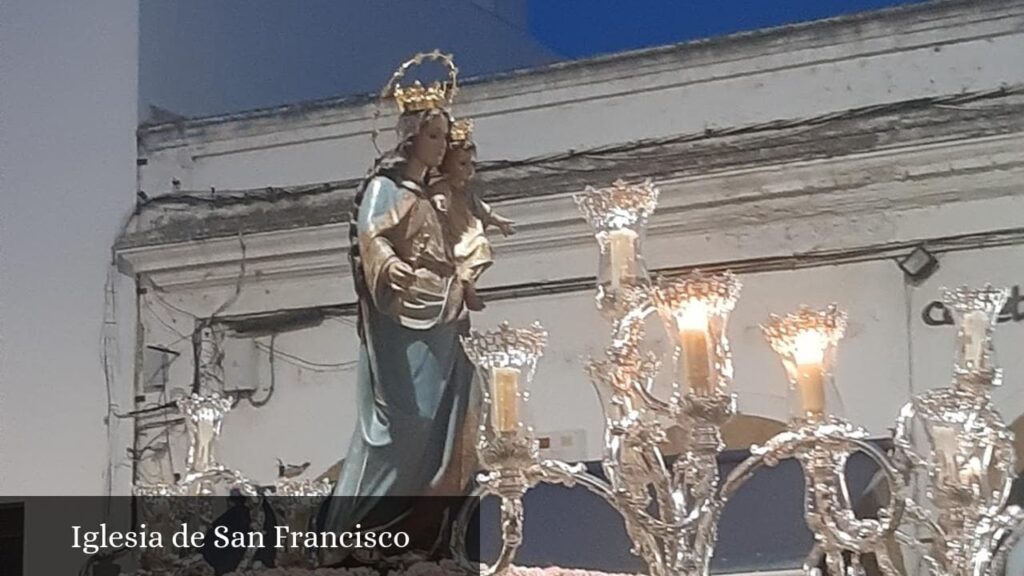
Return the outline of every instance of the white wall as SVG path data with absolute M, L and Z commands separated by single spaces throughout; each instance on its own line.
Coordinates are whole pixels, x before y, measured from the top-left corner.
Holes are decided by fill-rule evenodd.
M 944 237 L 1016 227 L 1024 210 L 1024 196 L 1017 185 L 1024 163 L 1000 164 L 999 158 L 1021 148 L 1020 138 L 910 147 L 899 151 L 673 180 L 663 183 L 660 207 L 652 220 L 645 253 L 654 267 L 781 257 L 823 250 L 854 249 L 894 242 L 930 240 L 942 251 Z M 952 336 L 948 329 L 923 327 L 919 311 L 939 294 L 941 285 L 1021 282 L 1023 247 L 1015 246 L 940 253 L 941 273 L 920 287 L 908 288 L 894 258 L 910 251 L 886 253 L 864 262 L 742 274 L 745 290 L 731 323 L 740 409 L 746 413 L 784 420 L 788 415 L 782 369 L 756 328 L 771 313 L 786 313 L 804 303 L 819 306 L 835 301 L 850 312 L 850 330 L 839 355 L 838 384 L 845 402 L 845 415 L 884 437 L 901 405 L 914 393 L 949 382 Z M 180 311 L 203 318 L 230 300 L 227 315 L 351 302 L 353 295 L 344 257 L 344 226 L 244 235 L 248 262 L 238 298 L 233 298 L 241 268 L 239 238 L 129 250 L 134 267 L 168 289 L 144 295 L 146 343 L 179 348 L 183 353 L 172 369 L 172 386 L 188 386 L 192 375 L 186 335 L 195 322 Z M 280 396 L 259 410 L 242 405 L 224 426 L 224 461 L 264 480 L 272 475 L 272 457 L 311 462 L 318 474 L 343 455 L 351 422 L 354 375 L 349 371 L 318 373 L 288 367 L 277 382 Z M 584 430 L 585 446 L 576 457 L 598 458 L 603 421 L 598 402 L 583 372 L 583 356 L 602 353 L 609 331 L 594 308 L 590 291 L 497 301 L 473 319 L 478 328 L 493 326 L 506 318 L 519 325 L 540 319 L 551 331 L 550 345 L 535 386 L 536 426 L 541 433 Z M 551 281 L 594 274 L 598 247 L 566 195 L 502 203 L 499 208 L 523 223 L 522 232 L 510 240 L 496 240 L 496 265 L 485 274 L 484 285 L 495 287 L 531 281 Z M 354 360 L 356 343 L 352 327 L 330 321 L 322 327 L 279 338 L 281 349 L 323 365 Z M 1019 388 L 1024 369 L 1009 352 L 1003 354 L 1009 382 L 998 398 Z M 1004 351 L 1021 343 L 1020 324 L 1003 324 L 997 340 Z M 724 202 L 714 209 L 688 209 L 689 205 L 732 196 L 755 197 L 756 201 Z M 774 194 L 812 184 L 824 190 L 796 199 Z M 992 170 L 959 173 L 948 168 L 970 162 L 990 165 Z M 1024 409 L 1017 398 L 1008 398 L 1004 412 L 1010 420 Z M 913 171 L 918 179 L 880 178 L 882 166 L 895 175 Z M 650 342 L 664 351 L 664 340 L 653 321 Z M 258 378 L 266 379 L 267 357 L 256 355 Z M 867 175 L 862 187 L 851 186 L 851 175 Z M 176 326 L 181 335 L 167 329 L 163 322 Z
M 124 214 L 133 207 L 135 168 L 137 4 L 132 0 L 103 0 L 88 2 L 18 0 L 2 3 L 3 96 L 0 102 L 2 153 L 0 192 L 0 440 L 0 497 L 15 498 L 31 495 L 100 495 L 110 490 L 126 492 L 131 468 L 114 468 L 116 477 L 108 479 L 108 460 L 124 463 L 123 441 L 131 438 L 131 427 L 104 427 L 107 397 L 100 357 L 100 340 L 104 317 L 104 285 L 111 257 L 110 247 Z M 84 558 L 80 553 L 54 543 L 54 536 L 69 531 L 64 516 L 42 501 L 32 501 L 26 509 L 26 574 L 74 574 Z M 112 395 L 124 411 L 132 409 L 131 383 L 133 287 L 121 278 L 121 370 Z M 110 441 L 122 451 L 111 455 Z
M 730 323 L 729 335 L 734 352 L 735 386 L 741 412 L 781 420 L 790 416 L 783 369 L 758 329 L 771 313 L 787 313 L 802 304 L 823 306 L 834 301 L 849 313 L 849 329 L 840 347 L 836 379 L 844 405 L 835 409 L 878 436 L 886 436 L 901 406 L 914 393 L 949 384 L 954 334 L 950 326 L 927 327 L 920 316 L 927 303 L 940 297 L 941 287 L 968 284 L 1024 285 L 1024 245 L 940 254 L 941 271 L 919 287 L 908 287 L 896 262 L 887 258 L 862 263 L 740 275 L 744 289 Z M 265 407 L 255 408 L 243 401 L 226 419 L 220 455 L 223 461 L 261 481 L 273 481 L 275 456 L 296 463 L 311 461 L 313 474 L 321 473 L 343 456 L 355 418 L 353 370 L 341 365 L 357 359 L 354 327 L 346 320 L 329 320 L 319 327 L 278 336 L 274 348 L 312 363 L 294 362 L 279 356 L 275 363 L 276 393 Z M 532 404 L 538 433 L 583 430 L 586 445 L 578 447 L 578 457 L 600 458 L 604 420 L 599 402 L 583 370 L 588 357 L 601 355 L 608 342 L 608 327 L 595 309 L 591 291 L 493 302 L 473 320 L 478 330 L 493 326 L 506 319 L 519 326 L 539 319 L 550 332 L 550 345 L 537 373 Z M 995 342 L 1008 378 L 995 397 L 1008 422 L 1024 412 L 1024 359 L 1013 352 L 1024 344 L 1024 323 L 1008 322 L 1000 325 Z M 659 391 L 667 390 L 670 356 L 659 322 L 650 322 L 648 345 L 662 356 L 665 367 L 659 378 Z M 264 337 L 254 362 L 257 381 L 264 385 L 269 381 L 268 339 Z M 183 357 L 172 366 L 172 382 L 187 386 L 191 378 L 191 359 L 183 348 Z M 164 346 L 181 339 L 150 320 L 146 341 Z M 171 295 L 170 304 L 202 314 L 203 309 L 194 302 Z M 280 305 L 280 293 L 267 295 L 257 284 L 250 291 Z M 183 445 L 176 446 L 175 471 L 183 470 Z M 156 302 L 153 307 L 166 319 L 175 313 Z
M 934 358 L 953 355 L 953 338 L 955 330 L 950 325 L 930 326 L 922 320 L 922 314 L 930 302 L 938 299 L 937 292 L 942 287 L 954 288 L 965 284 L 979 286 L 987 282 L 997 286 L 1018 286 L 1024 289 L 1024 246 L 1010 246 L 946 254 L 940 260 L 940 268 L 927 282 L 909 291 L 912 306 L 910 320 L 912 328 L 911 339 L 915 390 L 919 392 L 949 384 L 952 377 L 952 366 L 948 363 L 936 362 Z M 1005 382 L 995 394 L 996 405 L 1010 423 L 1024 412 L 1024 356 L 1020 352 L 1024 347 L 1024 321 L 1008 321 L 998 323 L 994 342 L 997 361 L 1004 368 Z
M 85 3 L 28 0 L 4 3 L 4 31 L 2 212 L 1 246 L 4 252 L 0 277 L 0 330 L 3 334 L 0 415 L 0 494 L 101 494 L 107 492 L 108 433 L 104 425 L 107 397 L 101 363 L 100 337 L 104 319 L 104 285 L 119 224 L 134 204 L 137 40 L 137 5 L 131 0 L 107 0 Z M 127 297 L 122 318 L 129 340 L 125 342 L 129 363 L 134 342 L 130 341 L 133 300 L 131 283 L 121 282 Z M 127 398 L 122 398 L 121 410 L 131 408 L 130 385 Z M 131 382 L 131 371 L 120 374 L 122 384 Z

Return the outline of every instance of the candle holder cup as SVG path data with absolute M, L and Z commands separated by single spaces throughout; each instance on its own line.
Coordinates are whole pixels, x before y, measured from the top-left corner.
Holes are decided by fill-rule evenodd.
M 846 316 L 833 305 L 821 310 L 803 309 L 784 317 L 773 316 L 761 329 L 786 370 L 792 412 L 789 427 L 757 447 L 720 482 L 718 455 L 724 447 L 721 428 L 736 412 L 731 354 L 725 332 L 741 287 L 730 273 L 706 275 L 696 271 L 681 278 L 649 280 L 641 251 L 647 222 L 657 203 L 658 191 L 650 182 L 631 186 L 620 181 L 605 189 L 589 188 L 573 197 L 599 242 L 597 306 L 613 327 L 604 358 L 586 364 L 605 413 L 603 477 L 589 473 L 583 465 L 541 458 L 527 413 L 530 383 L 547 336 L 538 325 L 522 331 L 508 327 L 464 339 L 465 350 L 480 372 L 485 410 L 478 448 L 484 469 L 472 494 L 501 498 L 501 548 L 495 563 L 482 569 L 482 576 L 493 576 L 509 568 L 523 539 L 523 494 L 540 483 L 585 487 L 620 512 L 634 552 L 645 561 L 649 576 L 708 576 L 722 508 L 756 471 L 792 457 L 801 465 L 805 485 L 804 518 L 815 539 L 803 571 L 815 576 L 823 563 L 830 574 L 865 575 L 862 557 L 872 557 L 883 576 L 903 575 L 903 552 L 914 549 L 931 576 L 995 576 L 1002 573 L 1010 547 L 1024 535 L 1024 510 L 1006 506 L 1014 460 L 1012 437 L 991 402 L 991 389 L 1000 382 L 1001 372 L 995 365 L 991 333 L 1007 292 L 988 287 L 945 294 L 959 334 L 953 387 L 917 396 L 901 413 L 894 436 L 895 450 L 890 459 L 869 438 L 869 431 L 845 419 L 833 375 L 837 346 L 846 329 Z M 874 519 L 856 515 L 847 482 L 847 463 L 856 451 L 875 462 L 889 495 Z M 656 397 L 653 386 L 660 362 L 643 344 L 646 320 L 657 310 L 675 347 L 674 391 L 668 399 Z M 682 450 L 671 463 L 663 455 L 668 426 L 680 428 Z M 921 420 L 931 458 L 914 453 L 914 447 L 928 447 L 909 438 L 910 419 Z M 459 516 L 455 544 L 464 543 L 469 507 Z M 910 485 L 927 484 L 927 506 L 911 494 Z M 926 483 L 912 475 L 924 470 Z
M 998 289 L 988 285 L 978 290 L 964 287 L 953 290 L 945 290 L 943 294 L 943 302 L 952 315 L 957 331 L 957 343 L 954 365 L 954 374 L 955 386 L 963 388 L 986 388 L 1000 385 L 1002 381 L 1002 371 L 997 366 L 992 337 L 999 314 L 1009 295 L 1009 291 L 1004 288 Z
M 735 306 L 741 287 L 739 280 L 730 272 L 708 275 L 695 271 L 684 277 L 674 279 L 658 278 L 650 295 L 669 335 L 675 338 L 676 376 L 673 380 L 675 402 L 686 396 L 705 397 L 727 394 L 731 387 L 733 376 L 731 352 L 725 332 L 729 315 Z
M 598 189 L 588 186 L 584 191 L 574 195 L 574 200 L 584 217 L 591 226 L 599 246 L 597 305 L 603 314 L 618 317 L 631 311 L 633 299 L 629 297 L 629 291 L 636 288 L 645 289 L 649 284 L 642 248 L 645 240 L 647 223 L 656 206 L 659 192 L 650 180 L 632 186 L 619 179 L 611 187 Z
M 514 329 L 505 321 L 497 329 L 483 333 L 475 331 L 463 340 L 464 349 L 477 370 L 483 398 L 483 414 L 478 443 L 482 465 L 488 469 L 519 468 L 530 465 L 537 460 L 538 450 L 530 416 L 530 389 L 538 360 L 542 355 L 547 339 L 546 332 L 538 322 L 527 328 Z
M 842 416 L 842 403 L 834 382 L 833 371 L 837 345 L 844 335 L 846 326 L 846 315 L 833 304 L 820 311 L 804 306 L 796 312 L 783 317 L 773 315 L 766 324 L 762 326 L 762 330 L 771 347 L 779 356 L 786 371 L 792 422 L 796 424 L 823 420 L 827 414 Z
M 1002 381 L 1002 371 L 996 364 L 992 333 L 1009 291 L 987 285 L 980 289 L 960 288 L 943 292 L 943 302 L 952 313 L 957 330 L 952 385 L 918 394 L 901 410 L 894 438 L 903 475 L 921 480 L 930 506 L 919 510 L 914 518 L 932 539 L 924 558 L 929 564 L 948 574 L 966 574 L 997 573 L 1006 556 L 1004 539 L 1014 526 L 1024 524 L 1024 515 L 1019 508 L 1007 507 L 1016 461 L 1012 432 L 1003 420 L 992 400 L 992 392 Z

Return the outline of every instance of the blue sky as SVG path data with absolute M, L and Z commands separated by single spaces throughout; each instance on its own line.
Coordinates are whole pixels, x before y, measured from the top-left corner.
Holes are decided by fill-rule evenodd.
M 529 0 L 527 13 L 530 34 L 559 56 L 572 59 L 716 36 L 876 9 L 903 4 L 917 3 L 921 0 L 643 0 L 633 1 L 611 0 Z
M 140 118 L 145 118 L 151 104 L 192 118 L 302 101 L 373 92 L 384 83 L 395 66 L 414 52 L 438 48 L 455 53 L 464 77 L 480 76 L 602 54 L 680 42 L 907 3 L 920 0 L 350 0 L 140 0 Z

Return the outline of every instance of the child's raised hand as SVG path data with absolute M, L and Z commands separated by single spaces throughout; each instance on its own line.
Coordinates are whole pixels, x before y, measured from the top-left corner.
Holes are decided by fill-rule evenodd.
M 513 220 L 500 216 L 496 214 L 492 214 L 491 220 L 491 224 L 495 225 L 505 237 L 515 234 L 516 231 L 514 227 L 515 222 Z

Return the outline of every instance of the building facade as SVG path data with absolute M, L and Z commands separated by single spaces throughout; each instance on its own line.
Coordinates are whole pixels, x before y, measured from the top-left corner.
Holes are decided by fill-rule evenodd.
M 550 331 L 550 343 L 533 388 L 537 433 L 551 438 L 553 454 L 571 460 L 597 460 L 601 456 L 604 419 L 583 368 L 586 357 L 605 348 L 607 329 L 592 302 L 598 248 L 570 197 L 586 186 L 652 178 L 662 193 L 644 248 L 649 269 L 664 272 L 728 268 L 740 275 L 745 288 L 729 326 L 740 411 L 777 422 L 789 418 L 783 371 L 759 332 L 769 313 L 836 302 L 850 313 L 849 334 L 840 347 L 837 377 L 845 416 L 884 438 L 902 405 L 913 395 L 950 381 L 954 333 L 937 302 L 941 287 L 990 283 L 1015 287 L 996 338 L 1008 382 L 997 398 L 1008 420 L 1023 412 L 1024 330 L 1024 204 L 1024 0 L 951 0 L 822 21 L 518 72 L 465 85 L 454 113 L 475 119 L 480 162 L 476 184 L 497 210 L 516 220 L 519 233 L 495 240 L 496 264 L 482 277 L 487 309 L 474 317 L 475 327 L 540 320 Z M 183 468 L 182 423 L 172 410 L 155 409 L 186 393 L 193 383 L 192 335 L 198 324 L 210 320 L 224 335 L 224 384 L 242 398 L 225 419 L 219 459 L 261 481 L 273 481 L 277 459 L 310 463 L 314 474 L 325 473 L 343 456 L 355 421 L 355 297 L 346 255 L 351 195 L 376 154 L 370 144 L 372 100 L 356 97 L 145 127 L 140 132 L 140 183 L 147 196 L 115 248 L 123 271 L 138 283 L 137 408 L 147 411 L 136 424 L 137 481 L 168 481 Z M 898 263 L 921 247 L 938 259 L 938 268 L 928 278 L 910 278 Z M 651 348 L 665 353 L 665 338 L 652 327 Z M 379 124 L 390 127 L 394 118 L 387 109 Z

